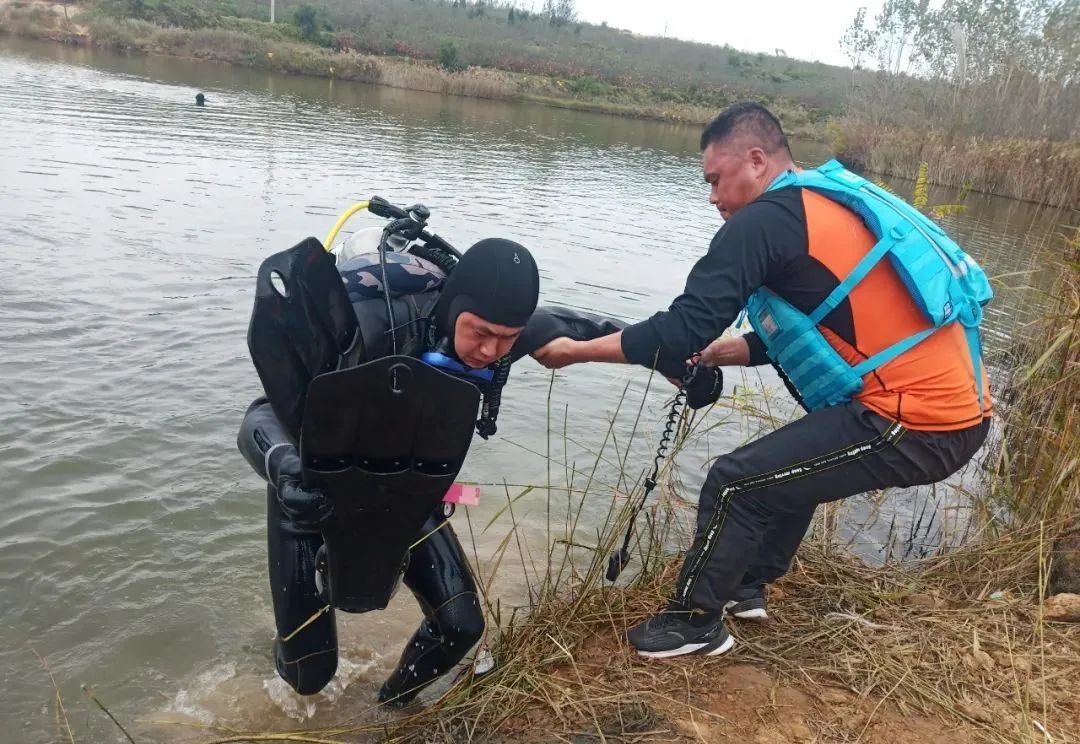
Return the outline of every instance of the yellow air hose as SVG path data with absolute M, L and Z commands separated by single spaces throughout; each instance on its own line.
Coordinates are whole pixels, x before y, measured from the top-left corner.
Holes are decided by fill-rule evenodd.
M 369 209 L 370 201 L 361 201 L 348 209 L 340 216 L 334 225 L 323 244 L 326 251 L 330 251 L 333 246 L 333 242 L 347 221 L 358 212 Z

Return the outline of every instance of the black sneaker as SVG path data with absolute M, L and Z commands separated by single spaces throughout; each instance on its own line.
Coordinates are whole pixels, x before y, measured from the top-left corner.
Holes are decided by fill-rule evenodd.
M 694 612 L 673 602 L 666 610 L 627 631 L 627 638 L 641 656 L 648 658 L 665 658 L 689 654 L 716 656 L 725 653 L 733 647 L 734 642 L 724 626 L 722 612 Z
M 766 589 L 764 585 L 740 586 L 736 591 L 735 598 L 725 605 L 725 611 L 737 618 L 741 619 L 764 620 L 768 618 L 767 609 Z

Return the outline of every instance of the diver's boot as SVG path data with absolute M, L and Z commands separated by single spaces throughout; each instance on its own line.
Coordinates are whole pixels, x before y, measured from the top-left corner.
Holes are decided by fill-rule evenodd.
M 397 690 L 392 684 L 392 680 L 388 679 L 382 686 L 378 694 L 378 699 L 379 703 L 394 709 L 403 709 L 413 702 L 419 692 L 419 688 L 402 692 Z
M 446 602 L 431 615 L 425 618 L 404 650 L 397 666 L 380 690 L 379 701 L 395 707 L 403 707 L 411 702 L 419 692 L 455 667 L 484 634 L 484 619 L 475 594 L 467 591 Z

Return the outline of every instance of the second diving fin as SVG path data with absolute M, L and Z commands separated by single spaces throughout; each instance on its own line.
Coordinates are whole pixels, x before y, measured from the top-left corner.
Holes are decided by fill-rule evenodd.
M 268 399 L 276 415 L 295 441 L 299 441 L 309 384 L 318 375 L 338 369 L 343 358 L 359 340 L 357 318 L 333 258 L 316 238 L 309 238 L 292 248 L 272 255 L 263 261 L 258 273 L 254 306 L 247 336 L 249 351 Z
M 447 374 L 419 360 L 405 356 L 389 356 L 347 369 L 319 375 L 310 384 L 300 442 L 305 484 L 320 489 L 333 504 L 333 513 L 321 526 L 325 543 L 326 577 L 324 592 L 330 606 L 357 613 L 386 607 L 413 542 L 424 537 L 419 533 L 426 519 L 436 510 L 463 464 L 472 439 L 481 392 L 474 384 Z

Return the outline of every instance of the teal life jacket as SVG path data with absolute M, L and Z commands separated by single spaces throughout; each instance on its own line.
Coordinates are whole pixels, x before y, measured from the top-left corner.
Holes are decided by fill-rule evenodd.
M 808 411 L 845 402 L 862 390 L 864 376 L 900 356 L 941 328 L 958 321 L 964 327 L 973 366 L 980 409 L 985 409 L 983 402 L 981 341 L 979 331 L 984 306 L 994 295 L 984 271 L 932 221 L 910 205 L 832 160 L 816 169 L 781 173 L 767 190 L 798 186 L 825 196 L 856 213 L 878 242 L 813 312 L 805 314 L 764 286 L 750 296 L 745 312 L 771 360 L 780 367 L 800 394 Z M 856 365 L 850 365 L 825 338 L 817 326 L 835 309 L 886 255 L 931 327 L 897 342 Z

